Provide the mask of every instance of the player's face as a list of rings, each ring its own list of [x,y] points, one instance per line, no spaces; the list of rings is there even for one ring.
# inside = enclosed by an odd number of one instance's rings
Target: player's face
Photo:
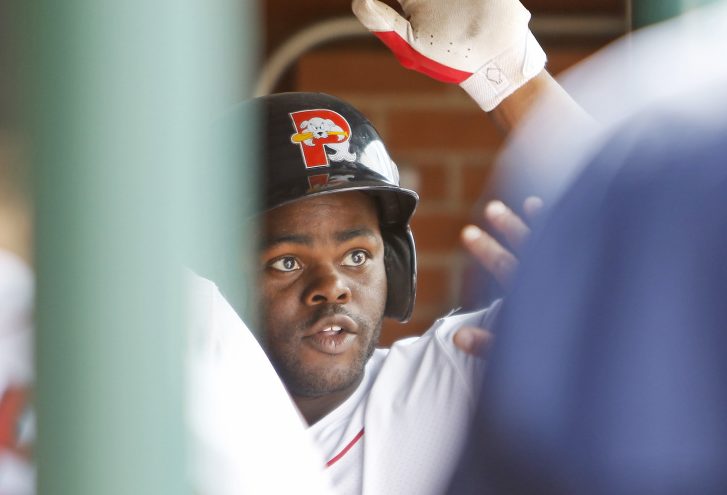
[[[316,397],[353,388],[360,382],[366,362],[373,351],[380,332],[387,293],[383,243],[379,227],[377,211],[372,199],[361,192],[345,192],[315,197],[274,209],[265,216],[265,243],[261,257],[262,275],[263,316],[268,354],[291,394],[302,397]]]

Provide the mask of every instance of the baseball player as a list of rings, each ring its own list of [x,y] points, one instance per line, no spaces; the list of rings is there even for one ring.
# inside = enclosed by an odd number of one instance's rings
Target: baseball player
[[[264,151],[260,161],[264,183],[263,203],[258,216],[263,229],[259,262],[260,299],[265,351],[306,423],[311,437],[324,457],[325,472],[337,494],[441,493],[446,487],[468,429],[484,361],[457,348],[455,338],[464,329],[491,327],[500,303],[475,313],[453,315],[440,319],[421,337],[403,340],[388,349],[375,348],[384,316],[406,321],[412,312],[416,287],[416,252],[409,224],[418,200],[416,193],[399,186],[398,171],[374,127],[356,108],[332,96],[309,93],[288,93],[255,99],[231,114],[232,126],[246,133],[247,111],[264,123]],[[392,34],[407,21],[379,2],[354,2],[355,12],[377,35],[431,75],[461,84],[506,132],[519,123],[534,98],[557,87],[543,71],[545,56],[526,27],[530,14],[515,0],[478,2],[458,1],[466,21],[477,20],[482,31],[471,31],[469,40],[451,39],[452,22],[441,24],[436,2],[402,2],[411,25],[432,21],[426,28],[438,53],[418,52],[420,35],[410,39]],[[468,61],[467,67],[451,66],[443,54],[455,52]],[[472,62],[481,68],[460,81]]]
[[[452,335],[463,325],[488,328],[498,308],[440,319],[423,337],[400,341],[387,350],[375,348],[384,316],[406,321],[413,308],[416,279],[416,255],[409,222],[418,200],[415,192],[399,186],[397,169],[374,127],[359,111],[335,97],[311,93],[288,93],[264,97],[249,103],[266,121],[263,169],[265,184],[261,222],[263,229],[260,270],[262,320],[266,333],[263,347],[309,427],[309,432],[326,459],[327,471],[337,493],[441,493],[459,452],[475,400],[474,388],[482,371],[482,361],[456,349]],[[331,120],[344,134],[323,136],[306,145],[306,124],[312,118]],[[328,150],[328,142],[346,147],[345,152]]]
[[[255,99],[240,110],[262,116],[265,140],[261,162],[264,187],[260,221],[263,228],[259,278],[265,350],[309,428],[309,432],[324,455],[329,476],[337,493],[365,494],[440,493],[445,489],[468,427],[484,362],[459,350],[453,342],[456,332],[466,326],[485,328],[491,326],[500,304],[470,314],[456,314],[440,319],[423,336],[398,342],[389,349],[375,348],[384,316],[404,321],[411,315],[416,287],[416,253],[409,223],[418,201],[416,192],[400,187],[397,169],[374,127],[357,109],[335,97],[311,93],[287,93]],[[459,10],[448,1],[447,7],[482,28],[466,40],[449,36],[463,30],[442,16],[442,2],[401,2],[409,21],[377,1],[354,2],[354,12],[408,64],[439,78],[461,83],[506,131],[522,119],[533,98],[558,86],[542,71],[546,57],[526,27],[530,15],[516,0],[484,2],[458,1]],[[455,52],[468,66],[451,65],[443,54]],[[425,52],[431,40],[436,40],[438,52]],[[460,80],[470,66],[482,67]],[[416,22],[429,23],[418,31]]]

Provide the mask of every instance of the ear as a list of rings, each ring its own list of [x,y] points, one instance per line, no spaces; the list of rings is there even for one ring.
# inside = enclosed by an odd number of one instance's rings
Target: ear
[[[310,121],[306,120],[304,121],[300,124],[301,126],[301,128],[307,128],[309,126],[309,122]]]

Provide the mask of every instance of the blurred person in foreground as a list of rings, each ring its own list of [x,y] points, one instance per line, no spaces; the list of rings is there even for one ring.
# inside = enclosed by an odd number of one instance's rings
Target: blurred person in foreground
[[[189,345],[187,357],[188,403],[186,413],[191,445],[190,478],[196,492],[208,495],[226,495],[299,492],[325,495],[330,489],[318,463],[315,449],[305,434],[301,419],[290,402],[283,387],[258,343],[213,283],[189,272],[188,279],[188,319]],[[32,495],[36,492],[35,467],[33,463],[33,448],[35,441],[35,424],[32,403],[34,372],[33,314],[35,277],[32,267],[32,223],[29,196],[27,191],[24,152],[25,141],[19,133],[0,130],[0,495]],[[265,408],[249,407],[250,396],[265,404]],[[286,465],[287,476],[277,476],[279,463]],[[261,457],[271,461],[259,463]]]
[[[29,404],[33,381],[32,350],[32,305],[34,286],[30,265],[31,249],[31,228],[30,215],[23,184],[21,142],[16,133],[0,129],[0,493],[4,495],[29,495],[34,492],[35,476],[31,461],[34,424]]]
[[[575,144],[564,138],[569,126],[544,133],[540,124],[553,118],[553,106],[545,105],[528,130],[513,140],[516,145],[504,159],[515,157],[535,163],[537,144],[550,140],[541,158],[556,160],[560,148],[567,173],[551,182],[554,201],[524,251],[519,273],[504,308],[496,344],[492,351],[474,430],[448,493],[467,493],[711,494],[726,493],[727,417],[727,145],[727,70],[722,51],[726,45],[727,5],[721,3],[643,31],[599,54],[563,81],[600,123],[589,138]],[[627,68],[617,88],[604,81]],[[517,174],[509,182],[519,187]]]
[[[497,339],[493,346],[474,429],[448,493],[486,493],[726,493],[727,479],[723,466],[727,455],[727,332],[727,213],[727,68],[721,52],[726,45],[727,8],[723,2],[644,31],[605,50],[562,79],[563,84],[590,115],[566,112],[546,94],[532,102],[534,109],[512,135],[500,162],[504,170],[503,188],[529,191],[535,184],[549,205],[524,252],[519,272],[505,305]],[[439,24],[468,24],[462,9],[438,9],[442,2],[401,2],[412,9],[404,22],[375,26],[403,63],[432,76],[430,66],[410,63],[419,20],[439,18]],[[391,30],[405,33],[398,38],[385,34]]]

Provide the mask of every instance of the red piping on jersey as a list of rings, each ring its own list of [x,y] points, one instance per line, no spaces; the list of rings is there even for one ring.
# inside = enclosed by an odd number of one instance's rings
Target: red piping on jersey
[[[373,31],[372,33],[382,41],[391,50],[402,66],[409,69],[417,71],[442,82],[459,84],[471,76],[471,72],[463,71],[449,67],[423,55],[411,47],[407,41],[402,38],[399,34],[393,31]]]
[[[364,434],[364,428],[362,428],[360,432],[335,456],[326,463],[326,467],[330,467],[343,457],[362,437]]]

